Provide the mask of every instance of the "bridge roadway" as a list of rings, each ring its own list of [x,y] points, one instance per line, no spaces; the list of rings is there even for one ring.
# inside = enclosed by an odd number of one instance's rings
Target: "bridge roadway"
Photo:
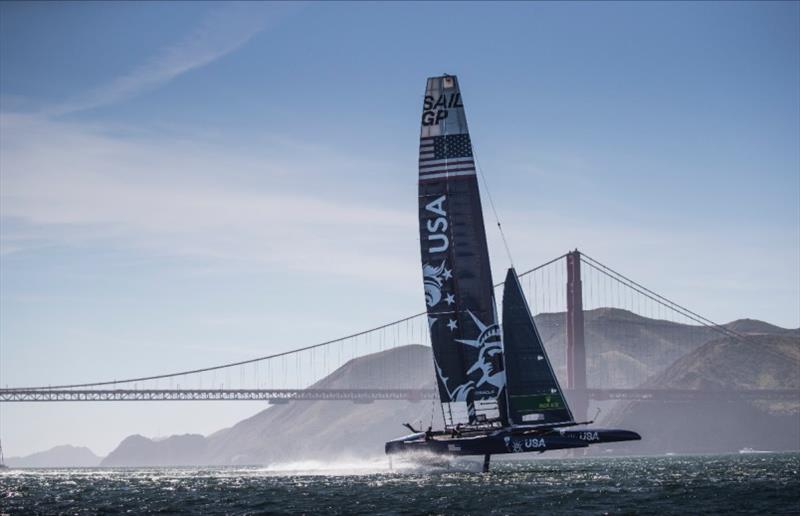
[[[191,390],[169,389],[118,389],[96,390],[74,389],[0,389],[0,402],[129,401],[267,401],[273,404],[280,404],[295,401],[349,401],[357,403],[369,403],[380,400],[410,401],[437,400],[439,395],[431,389],[201,389]],[[726,402],[745,400],[790,401],[800,402],[800,390],[730,390],[724,391],[644,389],[587,389],[587,395],[594,400],[628,400],[674,402],[696,400]],[[566,390],[568,398],[574,392]]]

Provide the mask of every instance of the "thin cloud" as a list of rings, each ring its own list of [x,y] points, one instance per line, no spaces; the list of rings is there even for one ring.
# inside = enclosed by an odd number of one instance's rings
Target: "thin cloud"
[[[281,187],[270,183],[254,189],[248,181],[238,182],[231,177],[233,173],[250,176],[307,178],[321,170],[330,171],[372,167],[371,162],[355,163],[353,158],[320,151],[299,163],[286,157],[294,154],[295,145],[280,145],[253,153],[232,153],[203,141],[123,138],[103,131],[97,126],[58,122],[40,117],[0,114],[0,129],[5,136],[0,141],[0,217],[3,223],[0,253],[7,256],[50,246],[99,244],[138,249],[150,253],[262,267],[329,273],[331,269],[343,276],[372,280],[380,279],[389,268],[416,279],[414,242],[399,251],[395,242],[415,240],[416,228],[413,217],[394,209],[350,199],[337,202],[311,194],[305,188]],[[219,171],[228,171],[225,184],[218,182]]]
[[[284,138],[267,138],[258,145],[232,153],[224,144],[204,138],[124,137],[101,126],[61,122],[34,116],[0,114],[0,222],[0,254],[22,256],[55,246],[98,246],[140,250],[147,256],[185,258],[187,264],[211,271],[229,267],[310,272],[384,283],[388,288],[415,289],[418,278],[417,231],[412,200],[385,205],[368,197],[312,191],[308,185],[328,176],[335,177],[392,166]],[[796,248],[787,250],[783,242],[797,238],[776,228],[723,227],[699,229],[652,227],[642,221],[571,218],[551,212],[533,211],[525,204],[503,203],[504,228],[520,270],[553,258],[555,254],[577,247],[677,301],[686,302],[709,317],[721,320],[734,319],[730,314],[754,316],[796,327],[797,297],[786,285],[798,284],[797,271],[784,264],[798,263]],[[748,312],[722,304],[720,300],[753,299],[757,296],[784,300]],[[501,279],[507,260],[495,229],[488,232],[496,278]],[[737,285],[711,285],[711,278],[737,278]],[[314,148],[298,162],[298,146]],[[704,285],[704,295],[698,298],[697,285]]]
[[[190,71],[206,66],[240,48],[261,31],[285,15],[292,6],[279,3],[232,3],[212,10],[206,16],[200,26],[178,43],[164,49],[140,66],[83,96],[67,102],[47,112],[51,117],[87,110],[113,104],[155,89]]]

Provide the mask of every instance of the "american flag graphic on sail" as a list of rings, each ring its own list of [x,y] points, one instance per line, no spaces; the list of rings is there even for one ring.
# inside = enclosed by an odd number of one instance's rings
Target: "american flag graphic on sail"
[[[469,133],[420,138],[419,180],[423,181],[443,178],[475,175],[475,167]]]

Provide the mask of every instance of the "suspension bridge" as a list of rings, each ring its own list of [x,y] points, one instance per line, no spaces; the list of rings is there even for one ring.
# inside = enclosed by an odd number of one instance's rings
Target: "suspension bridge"
[[[576,249],[518,275],[559,379],[577,414],[585,414],[590,400],[632,400],[674,402],[692,400],[726,401],[747,400],[797,401],[800,391],[767,389],[740,390],[660,389],[648,384],[677,360],[710,341],[721,337],[743,341],[746,337],[731,327],[721,325],[662,296]],[[430,367],[433,380],[432,360],[425,365],[381,363],[371,371],[369,385],[362,388],[327,388],[317,383],[355,359],[409,345],[429,343],[425,312],[332,340],[256,358],[197,369],[123,379],[45,386],[0,388],[0,402],[163,401],[266,401],[274,404],[315,400],[369,403],[380,400],[420,401],[437,399],[437,393],[430,387],[405,384],[387,371],[387,367]]]

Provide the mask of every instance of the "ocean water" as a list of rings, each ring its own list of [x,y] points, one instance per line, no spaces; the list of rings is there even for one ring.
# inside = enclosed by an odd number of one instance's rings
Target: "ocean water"
[[[550,459],[508,462],[495,461],[489,475],[471,471],[478,463],[458,462],[450,469],[399,464],[391,471],[383,459],[325,464],[309,462],[257,468],[45,469],[13,470],[0,473],[0,514],[203,514],[605,514],[800,514],[800,454],[794,453],[771,454],[618,458]]]

